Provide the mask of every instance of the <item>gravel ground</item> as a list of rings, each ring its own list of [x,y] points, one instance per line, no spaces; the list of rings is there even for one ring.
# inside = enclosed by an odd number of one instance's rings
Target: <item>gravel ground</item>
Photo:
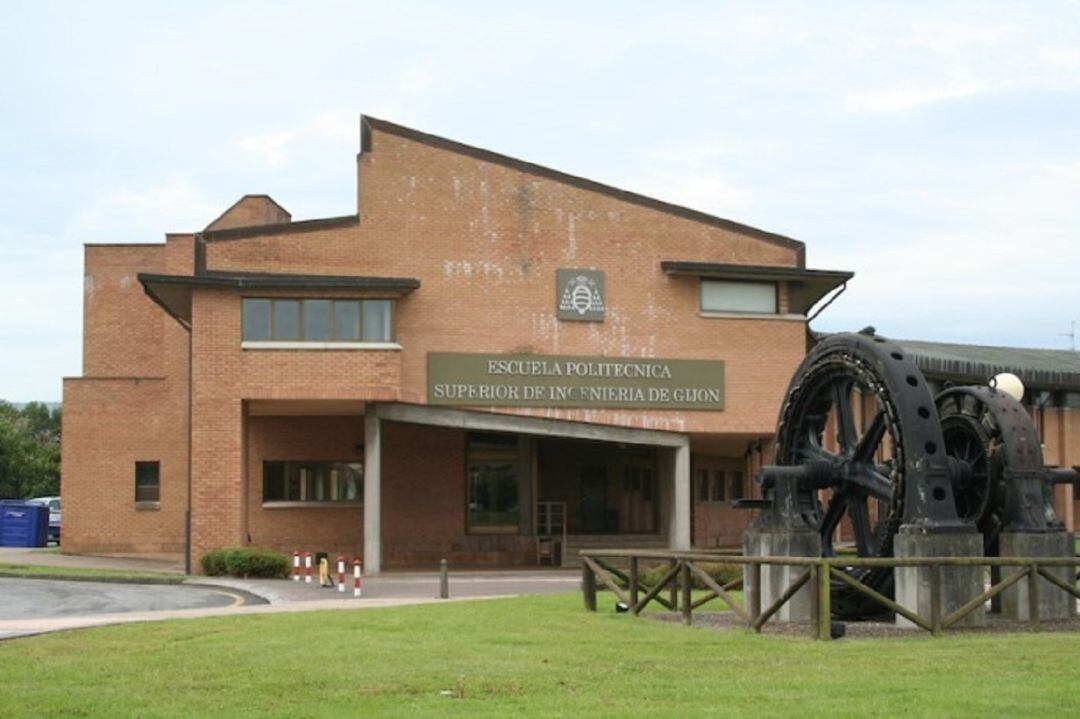
[[[986,627],[962,627],[947,629],[946,634],[1026,633],[1035,632],[1080,632],[1080,618],[1064,621],[1042,622],[1036,627],[1025,621],[1006,620],[994,615],[988,615]],[[911,637],[928,636],[927,632],[917,628],[901,628],[886,622],[843,622],[846,628],[845,638],[853,639],[891,637]],[[693,625],[716,630],[747,630],[733,612],[694,612]],[[762,634],[808,638],[811,630],[808,624],[787,623],[771,621],[762,628]],[[674,623],[682,623],[682,615],[667,613],[642,614],[652,620]],[[834,620],[834,626],[839,623]]]

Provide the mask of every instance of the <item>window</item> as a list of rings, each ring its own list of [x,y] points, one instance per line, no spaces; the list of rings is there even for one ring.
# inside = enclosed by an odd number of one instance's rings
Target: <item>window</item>
[[[331,300],[304,300],[303,305],[303,339],[310,341],[329,341],[331,337],[332,316],[331,311]]]
[[[742,499],[744,497],[743,480],[743,471],[727,471],[728,483],[728,498],[732,500]]]
[[[709,501],[709,481],[708,470],[702,469],[698,469],[697,488],[697,500],[700,502],[705,502]]]
[[[244,299],[243,304],[243,316],[244,340],[264,341],[271,339],[271,301],[267,299]]]
[[[770,314],[777,314],[777,291],[776,284],[771,282],[751,282],[702,279],[701,284],[701,310],[707,312],[724,312]]]
[[[710,482],[710,500],[714,502],[723,501],[725,497],[724,474],[724,470],[709,470]]]
[[[136,461],[135,466],[135,502],[158,502],[160,495],[160,461]]]
[[[369,300],[363,302],[363,340],[368,342],[389,341],[391,334],[390,322],[391,310],[391,303],[387,300]]]
[[[392,300],[273,299],[244,298],[242,303],[243,341],[368,342],[389,342],[393,340],[392,319]]]
[[[476,533],[517,533],[520,523],[518,460],[518,440],[517,436],[481,433],[473,433],[468,436],[467,469],[468,502],[467,523],[468,531]]]
[[[263,461],[263,502],[327,502],[360,503],[363,498],[363,463],[343,461]]]

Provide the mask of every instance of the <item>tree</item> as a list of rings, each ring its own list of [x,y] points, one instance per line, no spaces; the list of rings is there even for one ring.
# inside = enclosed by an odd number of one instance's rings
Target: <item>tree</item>
[[[61,413],[59,409],[51,410],[42,403],[31,403],[20,409],[9,403],[0,400],[0,498],[24,498],[55,495],[59,494],[60,478],[60,429]]]

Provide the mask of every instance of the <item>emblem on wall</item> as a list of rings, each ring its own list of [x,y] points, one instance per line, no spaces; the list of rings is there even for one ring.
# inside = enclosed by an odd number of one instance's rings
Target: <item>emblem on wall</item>
[[[605,316],[604,275],[603,271],[591,270],[557,269],[557,317],[562,320],[583,321],[603,321]]]

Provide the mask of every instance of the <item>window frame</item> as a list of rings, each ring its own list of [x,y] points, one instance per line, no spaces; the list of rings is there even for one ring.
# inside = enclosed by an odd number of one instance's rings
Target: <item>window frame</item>
[[[324,508],[329,507],[354,508],[363,506],[365,474],[363,460],[345,459],[292,460],[274,459],[262,459],[262,482],[260,490],[261,507],[265,509],[288,508]],[[290,468],[300,471],[314,467],[326,468],[328,474],[326,488],[330,495],[341,493],[340,484],[336,488],[329,474],[335,465],[359,465],[359,485],[356,499],[307,499],[308,483],[301,478],[299,485],[300,498],[287,497],[290,484]],[[283,482],[285,499],[267,499],[267,475],[270,465],[283,465]]]
[[[706,315],[731,315],[757,317],[771,317],[782,316],[781,309],[781,303],[780,282],[769,280],[739,280],[703,277],[699,278],[698,305],[699,312]],[[771,286],[773,290],[773,309],[769,311],[726,309],[706,308],[704,303],[706,283],[711,283],[733,285],[762,285]]]
[[[522,466],[521,461],[522,452],[520,436],[509,434],[482,432],[468,432],[466,436],[464,471],[465,475],[464,490],[465,495],[464,510],[465,531],[467,535],[520,535],[525,512],[521,505]],[[472,518],[472,488],[471,475],[473,466],[485,464],[510,464],[514,469],[516,482],[517,520],[515,524],[474,524]]]
[[[396,344],[396,299],[386,297],[335,297],[241,296],[241,341],[244,346],[255,347],[266,345],[290,346],[295,345],[326,346],[356,346],[360,345],[376,347]],[[269,336],[264,339],[248,339],[246,332],[244,306],[249,301],[269,301]],[[387,302],[387,338],[364,340],[364,325],[365,303],[377,303]],[[329,339],[309,339],[305,337],[305,322],[306,306],[308,302],[328,302],[327,324]],[[296,302],[298,306],[296,337],[284,338],[277,337],[276,324],[277,302]],[[336,308],[337,303],[357,303],[357,339],[339,339],[337,329],[338,320]]]
[[[134,500],[136,507],[160,507],[161,485],[161,460],[134,460]],[[140,470],[152,468],[154,476],[152,484],[141,480]],[[140,490],[153,489],[153,498],[148,498],[140,495]]]

